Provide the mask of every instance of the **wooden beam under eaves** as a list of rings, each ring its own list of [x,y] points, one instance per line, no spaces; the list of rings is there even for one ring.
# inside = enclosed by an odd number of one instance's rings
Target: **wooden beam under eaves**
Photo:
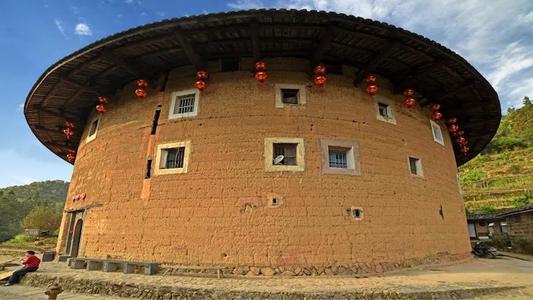
[[[178,28],[174,34],[174,35],[176,39],[183,49],[185,53],[185,54],[190,62],[197,70],[201,70],[205,68],[207,64],[206,63],[205,59],[200,56],[194,49],[193,45],[188,41],[184,34]]]
[[[386,46],[382,47],[382,50],[374,56],[374,58],[367,62],[357,73],[354,80],[354,85],[358,86],[364,78],[366,76],[371,73],[388,58],[399,48],[399,44],[395,43],[388,43]]]
[[[101,53],[102,60],[103,59],[109,61],[119,66],[138,78],[142,78],[146,75],[140,67],[131,62],[127,62],[121,57],[117,55],[110,50],[106,50]]]
[[[327,27],[323,32],[319,42],[311,57],[311,68],[313,68],[317,65],[320,64],[324,56],[331,44],[331,43],[339,32],[338,27],[332,24]]]
[[[261,54],[259,36],[259,26],[257,22],[255,21],[250,24],[250,35],[252,43],[252,53],[254,61],[254,63],[260,60],[261,58]]]

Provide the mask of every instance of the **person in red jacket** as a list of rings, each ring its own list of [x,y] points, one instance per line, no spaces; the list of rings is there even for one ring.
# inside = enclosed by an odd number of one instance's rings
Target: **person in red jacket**
[[[11,276],[8,281],[5,285],[8,286],[18,283],[21,279],[24,276],[29,272],[35,272],[38,268],[40,263],[40,259],[36,256],[34,251],[30,250],[26,252],[26,258],[20,262],[23,264],[23,268],[20,269],[14,272]]]

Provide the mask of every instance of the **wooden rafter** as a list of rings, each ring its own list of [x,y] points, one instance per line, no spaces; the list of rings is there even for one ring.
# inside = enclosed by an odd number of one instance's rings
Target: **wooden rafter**
[[[174,35],[176,39],[184,50],[185,54],[191,63],[197,70],[204,69],[206,66],[206,60],[199,55],[194,49],[194,48],[191,44],[185,37],[183,33],[178,28],[174,34]]]
[[[127,71],[133,75],[137,77],[142,78],[146,75],[144,71],[133,63],[131,62],[126,62],[124,59],[117,55],[113,52],[109,50],[105,50],[101,54],[102,59],[109,61],[119,66]]]
[[[250,24],[250,36],[252,43],[252,53],[254,61],[255,62],[261,59],[261,54],[259,36],[259,26],[256,20]]]
[[[354,84],[357,86],[359,85],[365,76],[372,72],[396,51],[399,45],[398,43],[387,43],[386,47],[382,47],[382,51],[381,51],[374,56],[373,59],[366,63],[357,73],[354,80]]]
[[[317,47],[313,52],[311,58],[311,68],[312,68],[320,63],[331,44],[332,40],[335,38],[338,33],[338,29],[336,25],[330,24],[324,31],[319,42]]]

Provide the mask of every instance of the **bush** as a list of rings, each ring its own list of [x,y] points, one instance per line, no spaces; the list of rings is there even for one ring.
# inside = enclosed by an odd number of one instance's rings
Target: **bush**
[[[511,246],[511,241],[508,235],[499,234],[494,236],[490,244],[500,250],[506,251],[509,246]]]
[[[515,197],[514,196],[511,200],[512,205],[519,208],[522,207],[524,207],[532,203],[533,197],[533,192],[531,191],[525,191],[523,195]]]
[[[19,234],[14,237],[6,242],[5,243],[6,245],[17,246],[23,246],[27,244],[27,243],[34,242],[36,238],[22,234]]]
[[[498,210],[493,206],[486,205],[481,207],[477,210],[479,213],[486,214],[495,214]]]
[[[470,171],[461,175],[461,179],[462,183],[468,183],[475,182],[481,180],[484,176],[485,174],[479,171]]]
[[[30,212],[22,221],[21,225],[25,228],[39,229],[39,231],[47,231],[52,232],[58,228],[59,228],[61,220],[61,214],[56,210],[50,207],[34,207]]]
[[[514,253],[515,252],[527,254],[533,254],[533,238],[517,238],[515,237],[511,239],[511,243],[513,248]]]

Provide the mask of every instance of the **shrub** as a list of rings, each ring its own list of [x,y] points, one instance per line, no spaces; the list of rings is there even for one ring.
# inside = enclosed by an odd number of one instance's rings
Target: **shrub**
[[[25,228],[29,228],[38,229],[41,231],[49,231],[51,232],[59,228],[61,220],[61,214],[53,208],[47,207],[34,207],[29,213],[22,221],[21,225]]]
[[[494,206],[486,205],[481,207],[477,210],[479,213],[486,214],[493,214],[497,212],[497,210]]]
[[[515,197],[514,196],[511,200],[512,205],[516,207],[524,207],[528,205],[532,202],[533,198],[533,192],[531,191],[525,191],[523,195]]]
[[[520,253],[529,254],[533,254],[533,238],[521,238],[513,237],[512,239],[511,237],[511,242],[513,249],[513,251]]]
[[[508,235],[499,234],[494,236],[491,242],[491,244],[495,247],[500,250],[507,250],[507,247],[511,246],[511,241]]]
[[[510,170],[511,174],[516,174],[520,173],[521,168],[520,165],[514,164],[512,166],[511,164]]]
[[[14,237],[6,242],[7,245],[18,246],[23,246],[30,242],[36,241],[35,240],[35,238],[33,237],[22,234],[19,234]]]
[[[461,175],[461,181],[464,183],[470,183],[475,182],[481,180],[484,176],[485,174],[479,171],[469,171]]]

